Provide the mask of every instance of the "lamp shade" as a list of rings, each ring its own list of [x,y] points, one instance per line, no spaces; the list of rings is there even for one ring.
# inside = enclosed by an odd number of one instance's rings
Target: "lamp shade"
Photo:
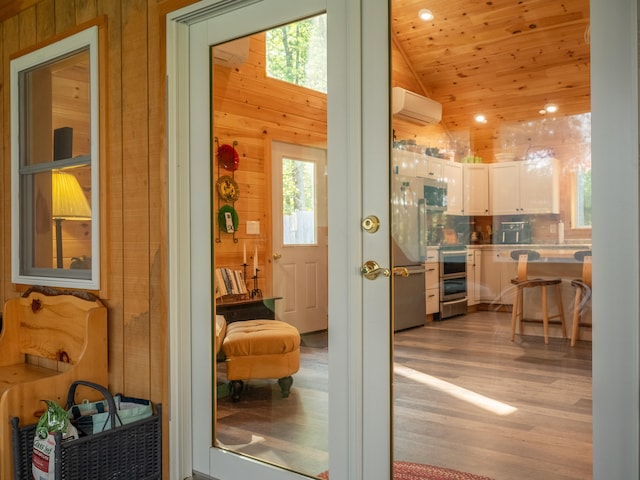
[[[55,219],[78,220],[91,220],[91,208],[79,183],[76,177],[69,173],[57,170],[52,171],[52,217]]]

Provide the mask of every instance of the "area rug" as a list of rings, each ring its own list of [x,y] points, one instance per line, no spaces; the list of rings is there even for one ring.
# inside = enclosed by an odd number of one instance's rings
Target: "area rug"
[[[401,461],[396,461],[394,464],[394,475],[393,480],[493,480],[488,477],[480,476],[472,474],[441,467]],[[329,476],[328,472],[323,472],[318,478],[329,480]]]

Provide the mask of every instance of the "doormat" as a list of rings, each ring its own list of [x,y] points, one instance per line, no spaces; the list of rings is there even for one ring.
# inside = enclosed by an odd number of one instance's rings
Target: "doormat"
[[[393,480],[493,480],[488,477],[480,476],[472,474],[441,467],[402,461],[396,461],[394,464],[394,475]],[[328,480],[329,476],[328,472],[323,472],[317,477]]]

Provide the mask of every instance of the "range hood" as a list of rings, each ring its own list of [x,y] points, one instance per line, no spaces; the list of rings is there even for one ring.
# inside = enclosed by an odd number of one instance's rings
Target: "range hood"
[[[442,117],[442,105],[434,100],[428,98],[400,87],[393,87],[392,92],[392,112],[395,116],[420,125],[436,124],[439,123]]]

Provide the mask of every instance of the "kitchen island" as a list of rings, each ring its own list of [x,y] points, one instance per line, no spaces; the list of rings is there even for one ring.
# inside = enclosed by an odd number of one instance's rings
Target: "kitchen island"
[[[511,309],[515,292],[515,288],[511,281],[516,275],[517,261],[511,258],[511,252],[515,250],[534,250],[539,252],[541,257],[538,261],[530,262],[528,266],[528,276],[540,278],[562,278],[561,288],[563,308],[568,335],[570,335],[574,305],[575,289],[571,285],[572,280],[580,278],[583,264],[573,257],[577,251],[591,250],[591,245],[586,243],[573,244],[484,245],[471,245],[468,249],[480,251],[482,257],[480,282],[478,286],[480,299],[479,309]],[[542,320],[541,301],[541,289],[526,290],[524,298],[525,319]],[[543,336],[542,324],[537,322],[524,322],[524,335]],[[560,325],[551,323],[550,328],[550,337],[562,338],[562,331]],[[549,306],[551,313],[556,311],[555,295],[549,295]],[[580,339],[591,340],[590,329],[584,329]],[[591,318],[590,301],[583,317],[588,322]]]

